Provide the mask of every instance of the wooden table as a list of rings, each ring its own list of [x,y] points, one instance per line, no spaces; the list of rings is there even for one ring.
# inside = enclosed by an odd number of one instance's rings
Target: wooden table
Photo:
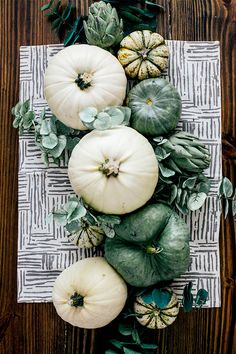
[[[0,266],[1,273],[0,286],[0,354],[71,354],[104,353],[104,342],[110,335],[110,327],[99,330],[79,330],[63,322],[56,314],[52,304],[16,304],[17,231],[17,179],[18,157],[18,134],[12,127],[11,107],[15,105],[18,100],[19,68],[19,45],[47,44],[59,42],[56,34],[52,32],[51,27],[40,11],[40,7],[44,4],[45,0],[0,0],[0,9],[1,49],[0,80],[1,84],[0,107],[1,136],[0,141]],[[236,68],[236,0],[158,0],[165,8],[165,13],[159,16],[158,31],[167,39],[190,40],[219,40],[221,44],[222,113],[223,149],[223,167],[224,175],[229,177],[236,186]],[[221,354],[236,353],[236,342],[235,319],[236,310],[235,281],[236,256],[235,249],[235,220],[229,216],[226,221],[222,220],[220,243],[221,257],[222,305],[221,309],[205,309],[189,314],[181,313],[176,324],[155,334],[159,349],[158,353],[172,354]],[[81,13],[87,12],[89,1],[84,0],[74,2]]]

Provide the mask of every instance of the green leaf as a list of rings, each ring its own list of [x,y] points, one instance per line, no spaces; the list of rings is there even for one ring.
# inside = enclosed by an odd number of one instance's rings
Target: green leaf
[[[77,201],[71,200],[69,201],[65,204],[64,209],[68,214],[68,216],[70,216],[78,206],[79,204],[79,200]]]
[[[44,120],[46,119],[42,120],[39,133],[41,134],[39,135],[49,135],[51,132],[51,125],[49,121],[50,120]]]
[[[110,238],[114,238],[115,236],[115,232],[113,228],[112,227],[112,226],[106,224],[102,224],[101,227],[103,230],[106,236]]]
[[[119,15],[121,15],[119,16],[127,20],[132,23],[137,24],[143,23],[142,22],[142,21],[139,17],[135,15],[130,13],[131,12],[125,11],[120,11]]]
[[[145,4],[148,6],[153,7],[151,8],[156,8],[158,10],[165,11],[165,8],[162,6],[156,3],[146,0],[145,0]]]
[[[65,226],[67,223],[67,213],[65,211],[61,210],[58,210],[53,213],[53,218],[56,223],[62,226]]]
[[[124,354],[143,354],[140,352],[135,351],[132,349],[130,349],[126,347],[123,347],[123,350]]]
[[[159,163],[159,167],[162,175],[165,177],[167,177],[167,178],[175,175],[175,171],[173,171],[166,167],[161,163]]]
[[[85,207],[81,205],[79,206],[69,215],[68,216],[68,223],[72,223],[70,222],[74,221],[78,220],[86,215],[87,211]]]
[[[204,289],[199,289],[196,296],[195,303],[197,306],[201,307],[205,304],[208,299],[208,291]]]
[[[51,0],[50,2],[46,4],[41,7],[41,11],[44,11],[49,9],[52,5],[54,1],[55,0]]]
[[[232,215],[235,216],[236,214],[236,190],[235,188],[234,195],[232,201]]]
[[[124,119],[124,115],[122,111],[117,108],[113,107],[111,108],[106,112],[109,114],[111,121],[112,126],[120,125],[123,121]]]
[[[82,122],[89,123],[93,122],[95,118],[98,113],[97,109],[94,107],[89,107],[85,109],[80,112],[80,118]]]
[[[192,282],[190,282],[184,287],[182,303],[183,304],[184,312],[190,312],[192,310],[193,304],[192,286]]]
[[[133,329],[132,334],[132,338],[134,342],[138,345],[142,344],[141,343],[141,340],[137,329]]]
[[[157,157],[158,161],[161,161],[167,158],[170,154],[171,153],[167,153],[165,149],[160,146],[157,146],[155,149],[155,153]]]
[[[194,187],[197,180],[197,176],[192,176],[194,177],[190,177],[185,180],[184,181],[182,184],[182,188],[189,188],[187,189],[192,190]]]
[[[170,188],[171,194],[169,199],[169,203],[172,204],[176,198],[177,197],[178,189],[176,185],[174,183],[173,186],[172,184]]]
[[[121,218],[119,216],[113,215],[112,215],[103,214],[98,216],[98,220],[102,223],[114,225],[120,224],[121,222]]]
[[[105,351],[105,354],[119,354],[117,352],[111,349],[109,349]]]
[[[51,149],[55,148],[58,144],[58,140],[57,136],[53,133],[48,134],[50,135],[46,135],[42,137],[42,143],[43,147],[45,147],[47,149]]]
[[[172,293],[166,289],[154,289],[152,292],[152,296],[155,303],[158,308],[162,309],[166,308],[170,301],[171,301]]]
[[[58,18],[53,21],[52,22],[52,26],[51,24],[52,30],[56,30],[54,31],[59,32],[61,26],[63,22],[61,18]]]
[[[191,195],[188,200],[187,207],[188,205],[189,210],[193,211],[197,210],[202,207],[207,197],[207,195],[206,194],[202,192],[203,193],[195,193],[191,194]]]
[[[145,343],[141,344],[141,347],[144,349],[156,349],[159,347],[157,345],[153,344],[143,344]]]
[[[60,157],[66,146],[67,140],[65,136],[62,135],[58,137],[58,143],[56,147],[51,150],[50,149],[50,154],[55,158],[56,158]]]
[[[110,116],[106,113],[104,112],[100,112],[102,113],[99,113],[96,120],[95,120],[93,124],[94,128],[99,130],[103,130],[107,129],[111,127],[111,120]]]
[[[125,336],[128,336],[132,334],[132,330],[133,330],[132,326],[130,324],[120,323],[118,328],[119,332],[120,333]]]
[[[68,18],[69,18],[72,10],[72,6],[70,2],[69,2],[66,7],[63,11],[61,15],[61,16],[65,22]]]
[[[81,138],[75,137],[74,138],[68,137],[67,140],[66,149],[69,149],[67,150],[72,151],[77,144],[79,143],[80,139]]]
[[[222,187],[223,191],[223,195],[227,198],[231,197],[233,193],[233,186],[230,180],[226,177],[224,177],[223,180],[223,185]]]
[[[74,129],[67,126],[61,122],[57,119],[55,119],[55,124],[56,130],[59,135],[69,135],[74,133]],[[52,126],[52,117],[51,119],[51,128]]]
[[[229,203],[228,199],[225,199],[224,202],[224,218],[226,219],[228,215],[229,209]]]
[[[22,115],[24,115],[29,109],[30,105],[30,101],[29,99],[27,100],[21,104],[20,111],[19,113]]]
[[[26,112],[23,118],[23,125],[24,129],[28,130],[33,124],[33,123],[35,116],[34,112],[33,111],[29,111],[27,112]]]
[[[112,345],[119,349],[122,349],[123,347],[123,342],[119,342],[121,341],[115,339],[111,339],[110,342]]]

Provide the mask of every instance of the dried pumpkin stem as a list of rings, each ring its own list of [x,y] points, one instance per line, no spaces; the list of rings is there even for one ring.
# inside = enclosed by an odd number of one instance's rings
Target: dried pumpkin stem
[[[70,298],[70,300],[68,302],[69,305],[73,307],[79,307],[83,306],[84,302],[84,297],[79,294],[76,291]]]
[[[83,90],[84,90],[91,86],[92,76],[91,74],[87,73],[79,73],[77,79],[76,78],[75,82],[80,89]]]
[[[119,173],[119,165],[116,161],[111,158],[112,159],[106,159],[104,163],[100,166],[99,170],[108,177],[113,176],[113,177],[117,177]]]

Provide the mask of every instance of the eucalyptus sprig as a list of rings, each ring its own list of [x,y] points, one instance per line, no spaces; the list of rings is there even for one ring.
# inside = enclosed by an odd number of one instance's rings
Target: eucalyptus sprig
[[[30,109],[30,101],[29,99],[24,102],[18,102],[15,107],[12,108],[12,114],[15,118],[13,122],[13,127],[17,129],[19,129],[19,134],[22,135],[24,131],[28,131],[27,132],[35,126],[35,113],[31,110]]]
[[[101,214],[96,212],[91,209],[85,204],[81,198],[71,197],[65,205],[60,206],[60,208],[53,210],[48,216],[48,220],[49,224],[53,220],[58,224],[65,227],[65,228],[68,233],[68,239],[73,240],[75,234],[79,233],[86,225],[86,229],[89,226],[95,226],[99,228],[107,237],[113,238],[115,236],[114,225],[120,224],[121,220],[119,216]]]
[[[35,112],[30,110],[29,99],[24,102],[18,102],[12,110],[12,114],[16,117],[13,122],[13,127],[19,129],[19,134],[22,134],[31,130],[34,132],[36,145],[38,146],[42,153],[42,158],[45,164],[48,166],[50,157],[53,159],[54,163],[59,164],[60,159],[64,158],[65,151],[71,152],[80,139],[78,135],[78,131],[75,130],[66,126],[57,119],[54,115],[47,117],[44,109],[41,113],[39,117],[36,117]]]
[[[64,45],[66,46],[71,45],[79,41],[81,42],[84,40],[84,36],[83,21],[86,17],[81,16],[75,17],[75,10],[70,1],[68,1],[66,5],[62,6],[61,0],[52,0],[46,4],[41,7],[41,11],[46,11],[45,16],[49,18],[51,22],[52,29],[56,31],[58,34],[64,31],[66,34],[64,40]]]
[[[131,116],[131,109],[127,107],[119,106],[115,107],[106,107],[103,111],[98,113],[98,110],[94,107],[89,107],[80,112],[80,119],[89,130],[95,129],[102,130],[109,129],[121,125],[129,125],[129,121]]]
[[[160,201],[172,206],[176,207],[181,213],[186,214],[190,211],[194,211],[200,209],[204,203],[210,190],[211,182],[207,177],[202,174],[193,175],[191,176],[175,176],[171,178],[165,178],[162,176],[160,176],[160,181],[157,186],[156,190],[153,197],[155,201]]]
[[[193,310],[193,308],[199,309],[205,304],[208,299],[208,291],[202,288],[198,290],[196,297],[194,299],[192,292],[192,282],[189,282],[189,283],[185,285],[183,292],[182,304],[183,306],[184,312],[189,312]]]
[[[225,220],[229,212],[230,209],[231,211],[231,213],[234,217],[236,214],[236,187],[234,191],[232,183],[227,177],[223,177],[220,185],[219,190],[218,196],[223,206]]]

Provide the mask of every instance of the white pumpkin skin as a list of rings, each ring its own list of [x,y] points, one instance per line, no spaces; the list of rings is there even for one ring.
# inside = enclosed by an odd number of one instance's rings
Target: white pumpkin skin
[[[45,73],[44,90],[46,100],[53,114],[66,125],[75,129],[83,130],[87,130],[79,118],[80,111],[88,107],[95,106],[99,112],[108,106],[122,105],[126,92],[127,81],[124,70],[116,57],[107,51],[98,47],[84,44],[81,45],[72,45],[62,50],[51,59]],[[91,81],[88,88],[81,89],[76,82],[79,74],[84,75],[85,81]]]
[[[59,316],[65,321],[77,327],[91,329],[103,327],[112,321],[120,313],[124,306],[127,298],[127,287],[124,281],[106,261],[103,257],[93,257],[85,259],[79,261],[63,271],[56,280],[53,291],[53,303]],[[81,302],[75,300],[80,298],[76,294],[81,295]]]
[[[169,303],[164,310],[157,307],[157,305],[153,302],[150,304],[146,304],[143,300],[141,296],[137,297],[134,306],[134,310],[136,314],[142,315],[141,317],[137,316],[136,318],[140,324],[148,328],[153,329],[163,329],[172,324],[176,319],[178,315],[179,311],[179,303],[176,294],[172,293],[171,299]]]
[[[75,193],[80,195],[87,204],[96,210],[108,214],[115,214],[119,215],[131,212],[145,204],[152,196],[158,180],[158,164],[155,154],[151,145],[145,137],[133,129],[128,127],[119,127],[102,131],[95,130],[83,137],[74,149],[70,158],[68,168],[68,172],[70,181]]]

